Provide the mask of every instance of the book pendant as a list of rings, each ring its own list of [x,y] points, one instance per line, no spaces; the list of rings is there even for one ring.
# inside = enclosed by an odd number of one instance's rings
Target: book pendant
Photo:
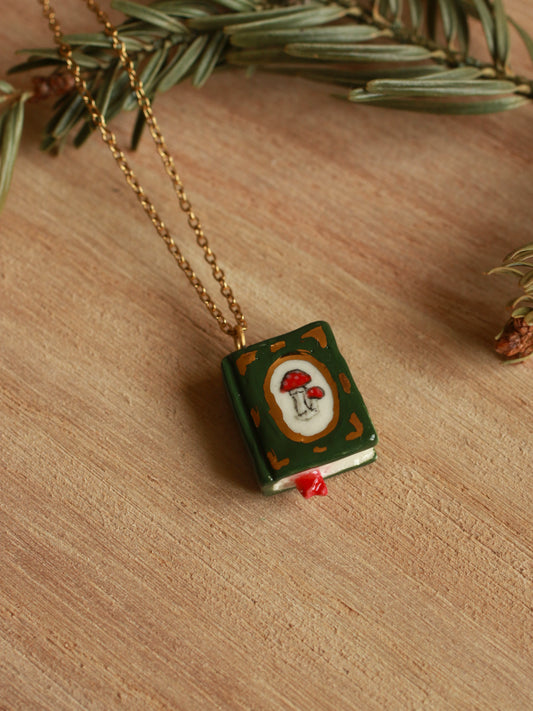
[[[295,486],[305,498],[328,493],[324,478],[375,461],[377,436],[364,403],[346,363],[339,351],[330,327],[326,322],[317,321],[289,333],[238,350],[225,357],[222,362],[224,382],[246,444],[251,455],[262,492],[267,496]]]

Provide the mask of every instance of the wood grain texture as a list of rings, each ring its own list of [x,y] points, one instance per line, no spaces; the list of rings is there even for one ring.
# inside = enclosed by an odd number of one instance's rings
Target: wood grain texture
[[[159,242],[101,142],[94,138],[80,152],[70,148],[54,160],[36,148],[44,118],[40,110],[30,112],[9,201],[0,219],[0,709],[97,709],[359,710],[406,709],[524,710],[533,707],[532,653],[532,440],[533,364],[503,367],[491,353],[491,339],[505,318],[502,306],[516,291],[508,280],[483,275],[511,249],[531,239],[531,109],[481,118],[415,116],[331,101],[326,87],[273,77],[222,73],[200,91],[184,86],[157,101],[157,113],[191,196],[250,321],[249,343],[321,318],[331,323],[381,436],[377,463],[331,480],[326,499],[306,501],[293,492],[266,499],[259,495],[220,381],[219,362],[229,347]],[[0,36],[2,71],[12,64],[15,48],[50,44],[36,5],[4,7]],[[140,176],[188,252],[195,252],[148,140],[133,158]],[[507,0],[511,14],[533,31],[533,15],[528,0]],[[92,26],[82,9],[69,8],[64,20],[73,32]],[[515,64],[531,74],[524,52],[517,46]],[[128,116],[115,124],[125,138],[132,123]]]

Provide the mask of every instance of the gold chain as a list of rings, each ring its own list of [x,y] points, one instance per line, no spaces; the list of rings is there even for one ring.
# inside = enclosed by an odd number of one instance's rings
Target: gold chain
[[[234,338],[236,348],[244,347],[244,332],[247,326],[245,318],[221,269],[204,233],[200,220],[194,212],[172,158],[168,151],[148,98],[138,77],[132,61],[127,53],[124,42],[119,38],[117,29],[94,0],[82,0],[103,25],[105,33],[112,41],[112,47],[128,75],[131,87],[143,112],[152,137],[167,174],[172,182],[180,207],[186,215],[188,224],[196,236],[196,242],[203,251],[205,261],[210,265],[214,279],[218,282],[220,289],[235,319],[236,325],[231,325],[216,305],[182,253],[139,182],[118,144],[115,135],[109,128],[82,76],[80,68],[73,56],[72,48],[66,41],[55,13],[48,0],[38,0],[52,32],[60,54],[65,61],[94,124],[99,130],[103,139],[146,213],[178,265],[194,288],[199,297],[224,333]]]

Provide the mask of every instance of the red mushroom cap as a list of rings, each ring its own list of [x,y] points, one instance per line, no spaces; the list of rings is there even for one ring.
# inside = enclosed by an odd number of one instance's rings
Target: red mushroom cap
[[[313,399],[319,399],[323,398],[325,393],[324,393],[323,389],[317,386],[315,386],[308,389],[306,394],[308,398]]]
[[[296,388],[302,387],[311,381],[311,376],[300,369],[293,369],[286,373],[282,381],[280,389],[281,392],[288,392]]]

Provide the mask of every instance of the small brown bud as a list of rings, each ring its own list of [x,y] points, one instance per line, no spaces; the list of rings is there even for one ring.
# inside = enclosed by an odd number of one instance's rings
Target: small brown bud
[[[523,358],[533,353],[533,324],[529,325],[525,322],[523,318],[511,318],[505,325],[503,330],[496,342],[495,349],[497,353],[508,359],[512,359]]]
[[[52,74],[49,79],[50,87],[54,94],[59,95],[66,93],[75,87],[75,81],[73,75],[69,73],[58,73],[56,74]]]
[[[51,92],[49,83],[46,77],[36,76],[32,78],[33,92],[32,101],[38,101],[43,100],[49,97]]]
[[[30,101],[37,102],[53,97],[58,97],[68,92],[75,87],[75,82],[73,76],[69,73],[59,72],[61,73],[54,73],[48,76],[36,76],[32,77],[33,91],[33,95]]]

